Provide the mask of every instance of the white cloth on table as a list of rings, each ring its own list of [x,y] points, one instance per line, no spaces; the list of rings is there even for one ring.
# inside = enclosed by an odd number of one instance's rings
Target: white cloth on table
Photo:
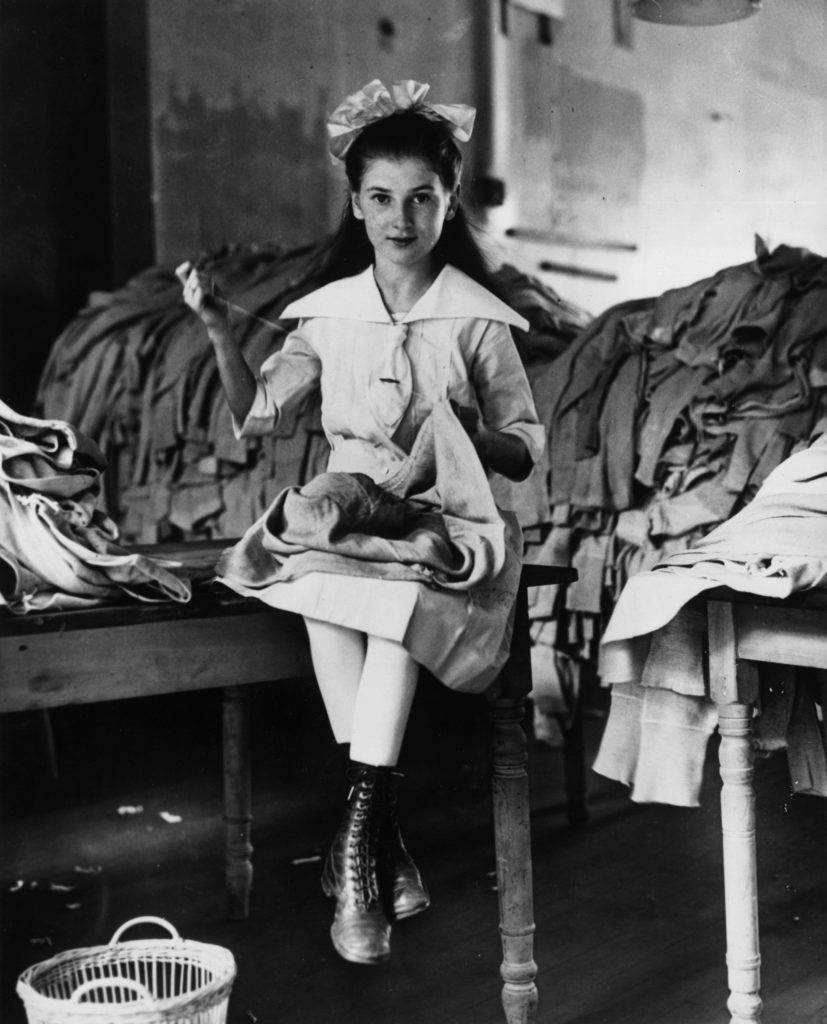
[[[797,452],[774,469],[749,505],[711,532],[696,548],[675,554],[649,571],[631,577],[621,594],[601,641],[600,672],[603,683],[612,687],[612,707],[593,770],[631,786],[633,800],[698,805],[701,769],[707,743],[717,721],[714,705],[708,697],[703,667],[704,613],[690,605],[693,599],[709,589],[720,587],[782,599],[799,592],[824,586],[827,579],[827,435],[821,435],[807,448]],[[817,713],[799,704],[787,735],[795,791],[826,794],[823,744],[818,751],[808,738],[806,752],[794,739],[813,735],[806,722]]]
[[[191,585],[171,572],[171,563],[130,551],[118,544],[117,525],[97,507],[106,461],[96,445],[67,422],[22,416],[0,401],[0,605],[16,613],[84,607],[125,594],[143,600],[190,600]]]

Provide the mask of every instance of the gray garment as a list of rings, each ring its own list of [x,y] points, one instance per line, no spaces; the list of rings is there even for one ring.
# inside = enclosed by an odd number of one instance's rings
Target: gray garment
[[[316,570],[424,581],[465,590],[497,572],[502,563],[502,523],[479,464],[471,468],[458,454],[456,431],[462,430],[448,402],[442,401],[421,427],[409,456],[381,486],[364,473],[325,472],[303,486],[286,488],[236,546],[223,554],[217,574],[251,587],[262,587]]]

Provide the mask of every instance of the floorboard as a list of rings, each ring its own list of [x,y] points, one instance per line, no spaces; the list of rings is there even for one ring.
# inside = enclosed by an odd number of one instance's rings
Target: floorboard
[[[406,745],[401,814],[410,846],[429,884],[434,905],[428,912],[394,927],[392,961],[379,969],[346,964],[331,949],[328,933],[332,907],[320,892],[318,863],[337,821],[344,787],[315,692],[298,683],[255,691],[254,842],[255,875],[251,918],[243,922],[224,919],[221,821],[220,710],[216,693],[127,702],[60,710],[52,716],[61,776],[50,779],[36,716],[8,716],[0,725],[2,926],[0,1016],[5,1024],[25,1024],[25,1015],[13,987],[22,967],[64,949],[104,943],[121,922],[144,913],[168,918],[184,936],[229,947],[239,966],[227,1024],[502,1024],[498,972],[500,956],[483,702],[432,687],[420,689]],[[588,772],[591,820],[583,827],[570,827],[562,812],[561,753],[532,746],[533,845],[541,1024],[727,1024],[717,771],[713,741],[707,763],[700,809],[632,805],[625,788]],[[789,781],[783,754],[758,763],[759,877],[766,1024],[827,1024],[827,800],[788,796]],[[589,763],[602,731],[604,706],[596,699],[586,720]],[[140,814],[118,814],[124,806],[142,807]],[[162,811],[182,820],[165,822]]]

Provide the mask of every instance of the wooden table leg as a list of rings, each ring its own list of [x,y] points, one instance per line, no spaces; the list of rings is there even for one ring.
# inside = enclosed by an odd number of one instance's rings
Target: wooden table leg
[[[577,578],[570,569],[526,565],[523,570],[515,601],[513,626],[509,656],[498,679],[487,693],[491,733],[492,780],[496,860],[501,937],[503,956],[500,972],[503,981],[502,1002],[508,1024],[533,1024],[537,1017],[538,993],[536,982],[538,970],[534,957],[534,918],[527,739],[523,726],[526,708],[526,698],[532,689],[530,625],[528,607],[528,588],[552,582],[559,583]]]
[[[253,874],[252,857],[253,848],[250,841],[252,818],[251,788],[250,717],[250,695],[245,686],[225,687],[223,694],[223,759],[224,781],[225,869],[229,917],[238,919],[248,917]]]
[[[495,844],[501,936],[503,951],[501,974],[503,981],[502,1000],[508,1024],[530,1024],[536,1020],[538,993],[536,985],[537,965],[533,958],[534,925],[530,829],[529,784],[527,770],[527,740],[522,725],[525,712],[525,698],[505,698],[492,695],[489,699],[489,714],[492,726],[492,753]]]
[[[731,1024],[752,1024],[761,1020],[759,927],[758,918],[753,730],[753,704],[758,698],[757,665],[737,659],[735,612],[730,604],[710,602],[708,611],[710,692],[717,705],[720,737],[719,759],[722,782],[721,801],[728,978],[730,993],[727,1005],[731,1015]]]

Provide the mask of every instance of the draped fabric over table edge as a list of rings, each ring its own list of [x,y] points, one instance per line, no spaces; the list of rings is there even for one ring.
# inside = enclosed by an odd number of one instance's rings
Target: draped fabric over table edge
[[[622,592],[602,638],[600,668],[603,683],[612,687],[611,711],[593,769],[632,787],[632,800],[697,806],[707,741],[717,722],[716,708],[708,695],[704,672],[705,612],[691,601],[711,588],[722,587],[778,599],[824,586],[827,581],[827,434],[821,434],[806,448],[792,455],[771,472],[751,503],[712,532],[695,547],[665,559],[649,571],[631,577]],[[817,712],[824,696],[822,682],[807,693],[798,692],[792,671],[764,667],[765,678],[778,684],[762,686],[757,729],[758,741],[769,749],[788,746],[793,791],[827,796],[827,754]]]

